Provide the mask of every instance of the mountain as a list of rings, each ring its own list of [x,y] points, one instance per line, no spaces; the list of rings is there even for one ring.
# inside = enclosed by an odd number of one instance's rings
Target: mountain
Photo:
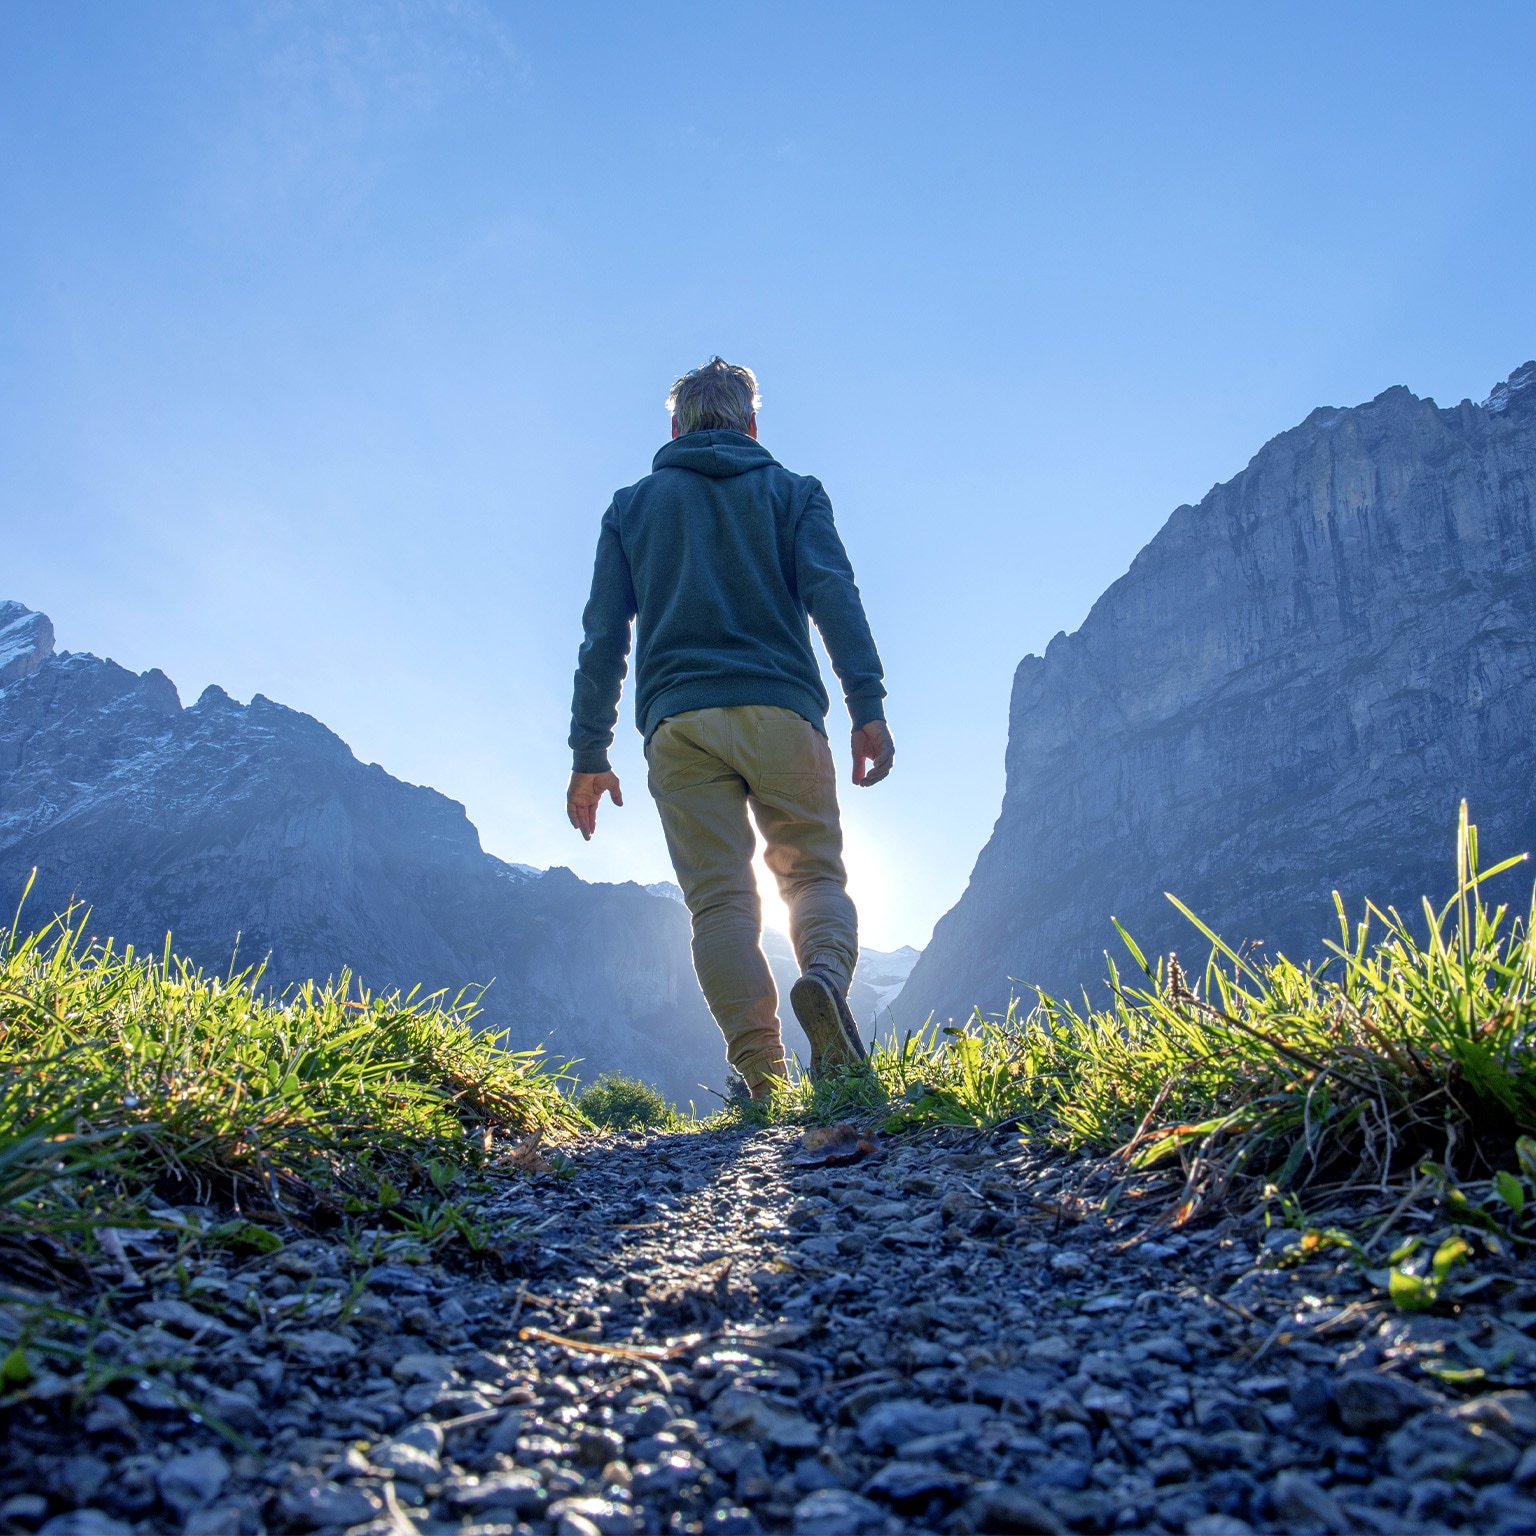
[[[1337,888],[1356,917],[1367,898],[1417,913],[1421,894],[1445,898],[1452,883],[1456,804],[1466,797],[1488,856],[1536,849],[1536,363],[1525,364],[1483,402],[1443,409],[1399,386],[1354,409],[1321,408],[1264,447],[1241,474],[1173,515],[1074,632],[1021,661],[1012,684],[1003,808],[961,900],[943,919],[892,1010],[902,1025],[1000,1008],[1031,985],[1104,999],[1105,949],[1129,964],[1109,921],[1117,916],[1149,956],[1174,950],[1202,963],[1209,947],[1163,897],[1172,891],[1230,942],[1262,941],[1267,953],[1321,958]],[[1496,890],[1523,907],[1530,876],[1509,874]]]
[[[276,987],[351,970],[373,991],[491,984],[483,1015],[521,1048],[547,1039],[555,1054],[584,1057],[583,1076],[611,1067],[645,1077],[684,1104],[724,1080],[723,1044],[692,975],[687,913],[679,903],[635,885],[588,884],[563,867],[540,872],[487,855],[461,804],[357,761],[343,741],[316,720],[258,695],[243,707],[215,686],[185,709],[171,680],[158,670],[138,674],[90,655],[56,653],[48,617],[9,601],[0,607],[0,910],[13,911],[34,865],[39,873],[25,912],[34,927],[78,898],[92,907],[91,932],[158,952],[170,930],[176,951],[218,971],[264,959]]]

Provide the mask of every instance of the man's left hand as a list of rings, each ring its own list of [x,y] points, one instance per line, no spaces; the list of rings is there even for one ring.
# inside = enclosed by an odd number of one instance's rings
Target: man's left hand
[[[858,786],[869,787],[881,781],[890,773],[894,759],[894,744],[889,728],[883,720],[873,720],[852,733],[853,783]]]
[[[567,812],[571,825],[582,833],[585,840],[590,840],[595,832],[597,810],[604,793],[609,793],[615,806],[623,805],[619,778],[612,771],[600,773],[573,773],[568,787],[567,798]]]

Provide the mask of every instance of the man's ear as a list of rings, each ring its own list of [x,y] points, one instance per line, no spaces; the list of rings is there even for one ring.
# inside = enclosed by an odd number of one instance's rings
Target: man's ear
[[[677,417],[674,415],[671,419],[671,437],[675,440],[680,435]]]
[[[747,435],[755,441],[758,437],[758,431],[755,413],[750,418],[747,430]]]

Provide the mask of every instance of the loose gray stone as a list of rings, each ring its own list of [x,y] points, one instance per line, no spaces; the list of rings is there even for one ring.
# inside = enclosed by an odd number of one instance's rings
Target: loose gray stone
[[[341,1485],[314,1477],[302,1477],[289,1484],[280,1495],[279,1506],[289,1520],[304,1529],[335,1525],[344,1527],[363,1523],[376,1517],[383,1508],[382,1501],[375,1495],[361,1488]]]
[[[1319,1526],[1331,1536],[1340,1536],[1349,1530],[1349,1520],[1333,1495],[1304,1473],[1290,1470],[1278,1473],[1271,1490],[1271,1504],[1275,1517],[1282,1522],[1304,1524],[1309,1523]]]
[[[48,1500],[40,1494],[22,1493],[11,1496],[0,1503],[0,1520],[28,1528],[38,1525],[43,1521],[48,1509]]]
[[[1520,1452],[1503,1437],[1443,1413],[1424,1413],[1390,1435],[1384,1444],[1393,1474],[1411,1483],[1433,1478],[1453,1482],[1464,1478],[1478,1484],[1511,1477],[1520,1463]]]
[[[105,1461],[91,1454],[79,1454],[66,1457],[55,1472],[53,1481],[57,1491],[73,1504],[84,1506],[90,1504],[109,1477],[111,1469]]]
[[[1142,1347],[1150,1358],[1166,1363],[1186,1367],[1193,1363],[1193,1357],[1187,1344],[1183,1340],[1167,1334],[1145,1340]]]
[[[1194,1486],[1184,1486],[1166,1493],[1160,1499],[1156,1506],[1158,1518],[1162,1524],[1173,1529],[1187,1528],[1190,1524],[1206,1515],[1209,1504],[1203,1490]]]
[[[135,1309],[136,1315],[146,1322],[161,1324],[179,1333],[194,1337],[199,1335],[217,1339],[226,1339],[234,1336],[235,1330],[219,1319],[203,1312],[183,1300],[166,1298],[144,1302]]]
[[[1004,1486],[978,1490],[966,1504],[965,1513],[972,1527],[983,1533],[1008,1533],[1012,1536],[1066,1536],[1067,1527],[1050,1509],[1020,1489]]]
[[[285,1336],[286,1345],[300,1360],[312,1365],[323,1366],[337,1364],[354,1358],[358,1352],[358,1346],[341,1335],[329,1330],[307,1330]]]
[[[925,1436],[951,1431],[957,1427],[958,1419],[953,1409],[937,1409],[917,1398],[897,1398],[877,1404],[868,1410],[859,1421],[857,1434],[860,1442],[869,1451],[884,1449],[896,1450],[909,1441]]]
[[[206,1448],[172,1458],[160,1468],[156,1479],[159,1492],[163,1501],[185,1519],[188,1515],[213,1503],[228,1481],[231,1469],[225,1457],[216,1449]]]
[[[1030,1372],[1012,1369],[984,1368],[965,1378],[972,1396],[979,1401],[1003,1407],[1037,1407],[1053,1384],[1049,1378]]]
[[[1044,1488],[1061,1488],[1073,1490],[1081,1490],[1087,1487],[1093,1469],[1089,1460],[1071,1457],[1052,1456],[1036,1464],[1031,1479],[1033,1485]]]
[[[411,1426],[396,1436],[373,1449],[368,1458],[374,1465],[416,1482],[425,1482],[438,1476],[442,1470],[440,1458],[443,1444],[443,1431],[435,1421],[425,1421]]]
[[[844,1489],[820,1489],[801,1500],[794,1508],[794,1536],[859,1536],[863,1533],[879,1530],[884,1524],[885,1516],[880,1506],[861,1496]]]
[[[240,1392],[214,1386],[197,1394],[197,1400],[206,1413],[235,1429],[244,1432],[258,1431],[265,1421],[262,1411],[253,1399]]]
[[[582,1428],[574,1438],[578,1462],[589,1467],[600,1467],[624,1454],[625,1444],[623,1437],[610,1429],[602,1428]]]
[[[242,1536],[261,1529],[260,1511],[255,1501],[247,1499],[221,1504],[192,1513],[184,1525],[180,1536]]]
[[[1527,1448],[1522,1454],[1513,1476],[1514,1482],[1522,1486],[1529,1486],[1536,1483],[1536,1445]]]
[[[522,1433],[525,1421],[523,1413],[515,1409],[510,1409],[494,1425],[486,1438],[486,1449],[492,1453],[508,1453],[515,1449],[517,1441]]]
[[[1517,1446],[1527,1446],[1536,1440],[1536,1401],[1528,1391],[1504,1391],[1486,1395],[1458,1405],[1449,1411],[1452,1417],[1497,1433]]]
[[[1501,1536],[1512,1536],[1516,1533],[1536,1532],[1536,1501],[1520,1492],[1505,1485],[1497,1485],[1482,1490],[1474,1501],[1472,1515],[1476,1529],[1494,1531]]]
[[[925,1509],[929,1500],[936,1496],[957,1502],[969,1488],[972,1479],[935,1463],[902,1459],[889,1462],[864,1484],[862,1491],[865,1495],[891,1503],[901,1511],[916,1503]]]
[[[38,1536],[135,1536],[130,1524],[113,1518],[94,1508],[85,1508],[58,1515],[47,1521],[38,1532]]]
[[[455,1372],[454,1363],[445,1356],[427,1353],[410,1353],[402,1356],[393,1365],[391,1374],[394,1380],[402,1385],[421,1383],[438,1386],[445,1386],[453,1379]]]
[[[771,1401],[759,1393],[733,1388],[721,1393],[710,1406],[716,1426],[729,1433],[741,1434],[786,1450],[816,1448],[820,1438],[817,1427],[798,1412]]]
[[[1378,1434],[1396,1428],[1417,1413],[1433,1409],[1438,1401],[1429,1393],[1397,1375],[1357,1371],[1344,1374],[1334,1385],[1334,1394],[1340,1418],[1347,1429],[1356,1434]]]
[[[520,1515],[535,1515],[543,1510],[548,1496],[540,1478],[535,1472],[518,1470],[497,1472],[454,1488],[449,1496],[454,1507],[461,1511],[478,1514],[492,1508],[508,1508]],[[551,1519],[559,1517],[552,1512]]]

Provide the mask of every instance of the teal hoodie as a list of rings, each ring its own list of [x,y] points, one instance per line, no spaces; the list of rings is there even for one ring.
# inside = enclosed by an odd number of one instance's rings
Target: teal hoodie
[[[607,772],[633,621],[637,619],[635,722],[647,741],[664,718],[698,708],[752,704],[780,705],[801,715],[824,733],[829,702],[811,643],[808,620],[815,622],[842,685],[854,729],[883,716],[883,674],[850,564],[833,521],[829,499],[818,480],[790,473],[745,433],[712,430],[689,433],[668,443],[656,454],[651,475],[616,494],[602,521],[575,682],[570,741],[577,772]]]

